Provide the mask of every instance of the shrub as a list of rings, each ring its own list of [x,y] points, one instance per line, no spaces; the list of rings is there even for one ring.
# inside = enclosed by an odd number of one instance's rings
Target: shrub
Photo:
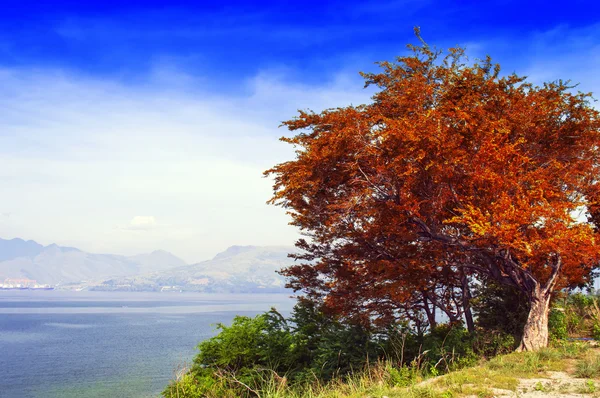
[[[259,384],[261,376],[259,370],[265,368],[272,369],[277,372],[286,373],[295,365],[292,350],[293,337],[286,320],[275,309],[252,318],[244,316],[236,316],[231,326],[218,324],[219,334],[212,338],[201,342],[198,346],[199,352],[195,358],[192,370],[200,384],[207,385],[214,383],[219,374],[234,375],[240,382],[250,386]]]
[[[427,351],[426,357],[432,366],[431,370],[440,371],[448,371],[470,365],[476,362],[479,358],[473,350],[474,335],[471,334],[459,324],[440,324],[424,337],[422,346],[424,352]]]
[[[244,316],[236,316],[229,327],[218,323],[217,328],[221,330],[218,335],[199,344],[199,353],[194,361],[195,365],[202,367],[207,366],[219,366],[233,371],[259,363],[267,363],[281,359],[286,352],[290,343],[290,335],[286,330],[279,329],[271,320],[270,313],[251,318]],[[272,355],[277,351],[280,356]]]
[[[550,341],[561,340],[568,338],[567,325],[567,317],[563,311],[559,309],[553,308],[549,314],[548,326],[549,332]]]
[[[412,385],[418,374],[415,368],[410,367],[404,365],[400,367],[393,367],[388,365],[386,367],[388,379],[388,383],[394,386],[401,387],[406,387]]]
[[[473,349],[477,354],[486,358],[494,357],[498,355],[507,354],[515,350],[517,342],[513,335],[494,330],[490,330],[478,329],[473,344]]]
[[[163,397],[205,397],[211,395],[221,394],[221,396],[227,396],[223,393],[226,388],[223,382],[213,375],[209,374],[200,376],[192,373],[186,373],[181,375],[175,380],[171,382],[163,392]]]
[[[595,322],[592,328],[592,336],[596,341],[600,341],[600,324]]]
[[[566,301],[565,310],[568,335],[582,335],[580,334],[588,335],[590,327],[589,321],[594,302],[594,297],[579,292],[568,296]]]
[[[476,287],[474,296],[477,298],[472,301],[473,311],[477,318],[476,322],[478,327],[487,331],[496,331],[505,335],[512,335],[515,340],[520,340],[523,329],[529,312],[528,299],[523,293],[510,286],[502,285],[492,280],[484,280],[480,285]]]
[[[315,380],[324,381],[349,374],[354,371],[361,371],[370,359],[374,361],[383,356],[383,346],[374,336],[370,329],[359,324],[343,323],[322,313],[317,306],[307,301],[300,301],[289,320],[274,310],[254,317],[239,316],[235,317],[231,326],[217,324],[220,333],[198,345],[199,352],[195,357],[192,372],[196,377],[199,390],[209,390],[215,386],[237,392],[232,396],[242,396],[252,389],[260,389],[266,381],[278,377],[287,382],[298,383]]]
[[[293,342],[292,353],[295,363],[299,365],[293,373],[289,375],[294,381],[307,380],[312,380],[316,377],[323,381],[327,381],[337,376],[342,376],[354,371],[362,370],[369,360],[375,361],[384,355],[384,344],[376,338],[375,331],[363,325],[349,321],[343,322],[331,316],[326,315],[318,306],[308,300],[300,300],[294,309],[290,322],[293,330]]]

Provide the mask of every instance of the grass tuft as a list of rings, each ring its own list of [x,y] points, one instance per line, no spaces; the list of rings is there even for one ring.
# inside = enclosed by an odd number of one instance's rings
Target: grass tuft
[[[596,356],[591,358],[585,358],[577,362],[575,372],[575,376],[582,378],[594,378],[600,376],[600,357]]]

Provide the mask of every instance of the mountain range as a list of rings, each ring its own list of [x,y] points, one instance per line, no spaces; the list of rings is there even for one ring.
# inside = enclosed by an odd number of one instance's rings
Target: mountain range
[[[62,288],[71,288],[97,290],[161,291],[168,290],[214,292],[267,292],[284,291],[285,279],[275,271],[292,264],[288,254],[294,251],[294,247],[276,246],[233,246],[218,254],[211,260],[189,265],[171,253],[161,250],[156,250],[151,253],[129,256],[110,254],[96,254],[85,252],[76,248],[60,246],[55,244],[44,246],[34,241],[16,238],[10,240],[0,239],[0,283],[6,279],[28,279]]]
[[[170,253],[158,250],[151,253],[134,256],[127,256],[108,254],[98,254],[88,253],[76,248],[60,246],[53,244],[44,246],[34,241],[16,238],[9,240],[0,239],[0,281],[7,278],[14,279],[30,279],[42,284],[60,285],[70,283],[90,281],[115,276],[131,275],[164,270],[185,265],[184,261]]]
[[[293,247],[279,246],[233,246],[216,255],[213,259],[195,264],[173,268],[143,275],[138,275],[133,277],[115,278],[104,282],[103,291],[112,286],[117,290],[172,290],[214,292],[237,292],[241,293],[260,292],[280,292],[285,291],[285,279],[275,271],[293,264],[293,260],[288,257],[288,253],[296,251]]]

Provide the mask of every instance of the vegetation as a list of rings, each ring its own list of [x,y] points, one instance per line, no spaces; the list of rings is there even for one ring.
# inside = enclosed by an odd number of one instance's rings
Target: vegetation
[[[541,380],[526,387],[533,391],[595,392],[596,381],[552,380],[547,371],[568,371],[567,377],[600,379],[600,353],[585,342],[567,341],[575,337],[590,336],[598,324],[595,316],[600,297],[577,293],[556,299],[553,307],[551,319],[550,330],[552,348],[523,353],[511,353],[518,342],[513,335],[502,331],[502,327],[484,329],[485,317],[476,317],[476,333],[470,333],[460,324],[441,324],[424,334],[418,335],[415,328],[404,324],[389,325],[384,328],[368,329],[359,324],[352,324],[324,312],[311,301],[301,300],[288,320],[275,310],[253,317],[236,317],[231,326],[219,325],[220,334],[201,343],[192,368],[178,376],[164,391],[164,397],[336,397],[385,396],[392,397],[457,397],[469,395],[490,396],[497,390],[515,391],[523,388],[521,379],[535,377]],[[582,318],[575,327],[567,328],[569,320]]]
[[[424,333],[407,323],[397,323],[375,328],[367,328],[363,325],[324,311],[312,301],[301,299],[288,319],[274,310],[254,317],[236,317],[231,326],[217,324],[220,334],[199,344],[199,351],[191,368],[177,377],[164,392],[165,397],[309,397],[350,396],[371,391],[384,391],[388,394],[418,394],[422,391],[450,392],[451,396],[498,388],[514,390],[520,377],[538,376],[549,370],[564,370],[567,360],[578,360],[570,365],[575,377],[600,378],[600,357],[584,355],[590,346],[585,343],[569,343],[568,339],[591,336],[598,327],[597,311],[600,297],[581,293],[566,295],[555,300],[551,314],[550,332],[553,348],[525,354],[511,354],[519,340],[512,332],[520,330],[518,322],[526,322],[523,317],[516,317],[512,326],[510,319],[497,316],[509,305],[497,299],[497,288],[479,289],[496,297],[495,305],[485,306],[485,313],[478,312],[480,307],[475,305],[476,332],[470,333],[460,324],[440,324]],[[509,290],[504,296],[506,303],[513,300]],[[423,383],[438,375],[447,375],[442,378]],[[489,323],[496,315],[501,323]],[[477,385],[465,389],[464,383]],[[489,302],[489,298],[483,296],[481,302]]]
[[[573,87],[562,81],[536,86],[514,74],[504,76],[490,58],[470,63],[463,49],[453,48],[444,54],[422,42],[422,46],[409,46],[413,54],[380,64],[382,72],[363,75],[367,84],[380,88],[369,104],[325,110],[320,113],[302,110],[296,118],[282,123],[297,135],[281,139],[297,148],[295,159],[274,166],[265,174],[275,178],[273,203],[287,209],[294,224],[309,238],[298,241],[300,263],[284,270],[293,288],[304,292],[311,299],[322,300],[331,311],[363,322],[386,323],[398,318],[435,327],[435,314],[441,310],[452,323],[464,319],[469,332],[475,332],[471,307],[472,290],[488,280],[514,288],[528,312],[520,334],[520,350],[534,350],[547,346],[549,306],[554,292],[588,283],[600,256],[596,225],[600,218],[600,186],[597,182],[600,165],[600,114],[592,107],[590,94],[572,92]]]

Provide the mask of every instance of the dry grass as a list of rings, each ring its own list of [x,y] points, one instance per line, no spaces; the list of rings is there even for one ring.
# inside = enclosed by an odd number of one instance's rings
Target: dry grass
[[[597,395],[596,388],[600,388],[600,367],[600,350],[591,348],[587,343],[570,343],[536,352],[514,353],[497,357],[476,366],[452,372],[442,376],[427,378],[417,371],[406,370],[401,372],[386,363],[375,364],[369,370],[327,383],[312,382],[299,386],[289,386],[281,376],[266,373],[263,387],[254,394],[262,398],[357,398],[361,397],[380,398],[433,398],[521,396],[538,396],[567,394],[581,393]],[[185,388],[183,384],[172,397],[183,398],[198,397],[191,388]],[[234,393],[228,394],[222,390],[219,397],[236,397]],[[185,374],[180,381],[191,381]]]

